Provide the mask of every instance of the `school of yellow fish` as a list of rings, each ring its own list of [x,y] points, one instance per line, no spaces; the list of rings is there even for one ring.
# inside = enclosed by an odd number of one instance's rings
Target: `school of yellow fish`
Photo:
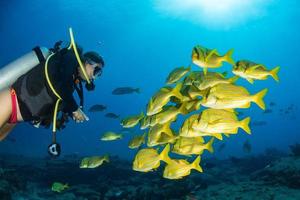
[[[158,90],[150,99],[147,105],[146,114],[142,113],[132,116],[126,118],[121,121],[121,125],[125,128],[131,128],[139,124],[141,130],[145,130],[144,134],[136,136],[129,142],[129,148],[134,149],[139,149],[133,161],[133,170],[143,172],[148,172],[157,169],[163,160],[165,164],[163,177],[169,179],[180,179],[190,174],[192,169],[202,172],[204,171],[200,165],[201,156],[206,149],[209,153],[214,153],[213,144],[215,140],[222,140],[224,134],[227,138],[237,133],[241,129],[248,134],[252,134],[249,126],[250,120],[250,116],[243,119],[238,119],[238,112],[234,109],[242,109],[249,108],[253,102],[262,109],[265,110],[264,97],[269,89],[263,89],[255,94],[251,94],[245,87],[237,85],[236,81],[240,78],[242,78],[253,84],[255,80],[266,80],[270,75],[274,80],[279,81],[278,75],[279,67],[269,70],[262,64],[259,64],[252,61],[242,60],[236,62],[232,59],[233,49],[229,50],[226,54],[222,55],[215,49],[211,49],[198,45],[193,48],[192,53],[192,63],[203,70],[193,71],[191,66],[186,67],[182,66],[173,70],[166,79],[166,86]],[[232,76],[227,79],[227,73],[221,73],[209,71],[209,69],[213,69],[220,68],[225,62],[232,66]],[[105,133],[101,140],[113,140],[123,138],[119,134]],[[180,114],[184,119],[179,129],[176,130],[171,126],[180,122],[176,120]],[[170,157],[170,153],[187,156],[187,159],[175,159]],[[194,161],[190,163],[186,160],[195,155]],[[158,148],[164,146],[163,150],[158,154]],[[144,143],[148,148],[140,148]]]

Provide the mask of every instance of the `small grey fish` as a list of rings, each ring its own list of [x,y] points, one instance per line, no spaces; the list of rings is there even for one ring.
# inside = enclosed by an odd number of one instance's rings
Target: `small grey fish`
[[[127,94],[138,93],[138,94],[140,93],[140,89],[139,88],[125,87],[121,87],[114,89],[112,92],[113,95],[123,95]]]
[[[110,118],[117,119],[121,116],[119,115],[117,115],[114,113],[107,113],[106,112],[105,117]]]
[[[277,104],[274,102],[270,102],[269,106],[270,105],[271,106],[275,106]]]
[[[89,112],[100,112],[105,110],[106,108],[106,106],[100,104],[96,104],[94,105],[89,108]]]
[[[246,153],[250,153],[252,149],[251,145],[249,141],[250,140],[246,140],[243,145],[243,151]]]

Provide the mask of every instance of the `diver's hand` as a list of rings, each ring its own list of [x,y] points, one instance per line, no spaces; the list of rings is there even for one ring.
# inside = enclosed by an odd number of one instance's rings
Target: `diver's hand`
[[[81,109],[80,107],[74,112],[73,113],[73,120],[77,121],[75,122],[77,123],[85,121],[85,120],[88,121],[89,119],[84,113]]]

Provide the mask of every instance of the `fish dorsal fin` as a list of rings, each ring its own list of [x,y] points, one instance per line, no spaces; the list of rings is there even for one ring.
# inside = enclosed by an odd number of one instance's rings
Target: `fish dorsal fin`
[[[206,55],[205,61],[207,62],[213,54],[217,54],[217,49],[212,49],[214,50],[211,50],[207,56]]]

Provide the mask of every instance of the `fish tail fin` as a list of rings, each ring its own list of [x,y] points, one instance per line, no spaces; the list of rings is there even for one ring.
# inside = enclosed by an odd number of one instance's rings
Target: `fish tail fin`
[[[200,165],[201,159],[200,154],[199,157],[198,155],[196,159],[195,159],[191,165],[192,169],[194,169],[200,172],[203,172],[203,170],[201,166]]]
[[[280,66],[278,66],[276,67],[270,71],[271,76],[274,78],[274,81],[275,79],[278,83],[279,81],[278,73],[280,69]]]
[[[232,57],[232,56],[234,49],[230,49],[225,55],[224,57],[225,61],[226,61],[231,64],[234,65],[235,63]]]
[[[220,133],[214,133],[213,136],[218,139],[221,140],[223,140],[222,134]]]
[[[251,119],[252,118],[248,117],[246,118],[241,121],[240,122],[240,128],[242,128],[246,133],[251,134],[251,130],[249,126],[249,124]]]
[[[174,96],[180,99],[184,98],[183,97],[181,93],[180,92],[181,89],[183,85],[183,83],[178,83],[175,87],[174,89],[173,87],[172,93]]]
[[[167,144],[163,150],[160,154],[161,155],[159,155],[161,160],[167,163],[170,163],[171,161],[171,159],[168,155],[168,154],[170,150],[170,144]]]
[[[239,78],[239,76],[234,76],[228,79],[230,83],[235,83]]]
[[[253,96],[253,100],[261,109],[265,110],[265,104],[263,100],[263,99],[266,94],[268,90],[266,87],[265,89],[264,89],[256,94],[254,95]]]
[[[212,144],[213,144],[214,140],[214,138],[211,138],[210,140],[206,145],[207,150],[211,153],[215,152],[214,151]]]

